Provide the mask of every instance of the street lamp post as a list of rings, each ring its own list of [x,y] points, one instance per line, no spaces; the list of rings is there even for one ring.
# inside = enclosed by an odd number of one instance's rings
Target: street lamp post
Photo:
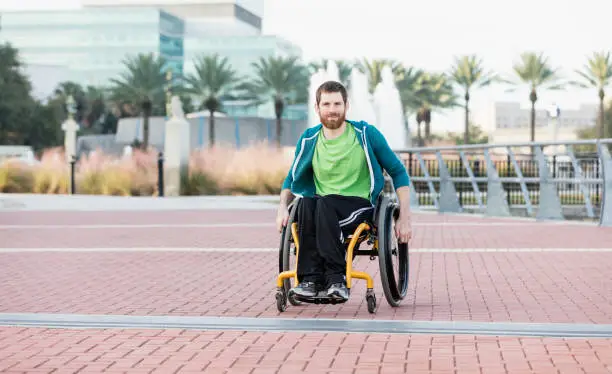
[[[171,87],[172,75],[172,70],[168,69],[166,73],[166,87],[165,92],[166,90],[166,117],[169,118],[171,117],[172,109],[172,102],[171,104],[172,98],[172,91]]]
[[[74,170],[76,159],[76,135],[80,125],[75,121],[74,116],[76,112],[76,103],[72,95],[69,95],[66,101],[66,107],[68,114],[67,118],[62,125],[62,129],[65,133],[64,145],[64,149],[66,161],[70,164],[70,190],[72,194],[75,191]]]

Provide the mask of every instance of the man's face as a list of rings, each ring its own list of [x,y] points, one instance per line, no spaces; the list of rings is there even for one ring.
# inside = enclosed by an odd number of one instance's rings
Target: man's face
[[[327,128],[332,129],[337,129],[345,122],[347,106],[344,102],[340,92],[322,92],[319,104],[316,106],[316,110],[320,118],[321,123]]]

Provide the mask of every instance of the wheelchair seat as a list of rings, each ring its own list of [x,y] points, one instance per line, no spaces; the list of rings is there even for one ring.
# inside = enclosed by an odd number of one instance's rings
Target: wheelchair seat
[[[358,239],[358,243],[360,243],[368,238],[371,234],[372,229],[374,225],[370,220],[362,222],[365,223],[371,228],[369,230],[365,230],[361,232]],[[344,239],[344,244],[348,244],[353,237],[355,233],[356,230],[350,234],[346,237]]]
[[[359,253],[360,255],[362,251],[359,250],[360,246],[363,242],[368,241],[372,238],[373,230],[374,226],[372,222],[368,221],[364,221],[370,228],[366,230],[361,231],[357,240],[354,246],[353,255],[353,260]],[[348,250],[351,241],[355,234],[356,230],[344,238],[344,242],[345,250],[349,251]]]

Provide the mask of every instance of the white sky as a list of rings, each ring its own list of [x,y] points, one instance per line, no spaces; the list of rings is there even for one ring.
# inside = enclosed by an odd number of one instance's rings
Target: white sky
[[[422,1],[388,0],[265,0],[264,33],[282,36],[300,46],[306,60],[323,57],[352,58],[359,57],[396,59],[405,64],[432,70],[448,70],[454,55],[474,53],[482,57],[487,67],[512,78],[512,66],[521,52],[529,50],[544,52],[566,77],[575,78],[574,69],[583,67],[587,56],[594,51],[610,47],[610,21],[612,17],[612,2],[605,0],[430,0]],[[474,116],[478,118],[488,113],[494,101],[508,100],[521,102],[526,108],[529,104],[526,88],[511,94],[505,92],[505,86],[472,92]],[[582,103],[597,103],[596,92],[570,88],[562,92],[540,92],[539,106],[544,107],[555,101],[563,108],[576,108]],[[7,9],[43,9],[74,8],[79,6],[79,0],[0,0],[0,7]],[[436,114],[431,125],[454,131],[459,130],[463,124],[461,110],[444,116]]]

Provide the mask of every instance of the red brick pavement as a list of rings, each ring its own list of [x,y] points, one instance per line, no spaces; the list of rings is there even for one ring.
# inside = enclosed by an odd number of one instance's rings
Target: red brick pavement
[[[580,339],[453,336],[323,333],[309,333],[211,332],[176,330],[63,330],[24,328],[0,328],[0,372],[7,373],[95,373],[104,371],[111,373],[247,373],[251,374],[308,372],[313,373],[374,373],[378,374],[411,373],[495,374],[500,373],[519,374],[523,373],[552,374],[578,373],[599,374],[612,372],[612,339]]]
[[[0,214],[0,225],[96,225],[197,224],[269,223],[270,227],[156,227],[84,228],[72,229],[68,227],[58,228],[0,229],[0,248],[97,247],[278,247],[279,237],[274,227],[275,215],[274,210],[250,211],[225,211],[115,212],[25,212]],[[612,247],[612,229],[580,224],[566,224],[536,223],[506,219],[435,215],[415,213],[414,218],[414,237],[411,243],[412,248],[606,248]],[[493,226],[486,226],[487,223],[497,223]]]
[[[50,253],[0,253],[0,312],[32,312],[155,315],[210,315],[262,317],[278,316],[274,296],[278,262],[276,253],[194,253],[190,252],[140,253]],[[612,323],[612,283],[609,273],[612,262],[612,253],[417,253],[411,255],[411,272],[409,293],[402,307],[390,308],[383,297],[377,262],[365,257],[358,257],[354,268],[366,270],[373,276],[380,308],[375,316],[368,314],[364,299],[365,281],[356,280],[350,301],[342,305],[308,305],[288,308],[281,316],[292,318],[368,318],[418,320],[462,320],[483,321]]]
[[[290,306],[286,313],[278,314],[274,299],[274,282],[277,271],[277,253],[165,252],[114,252],[68,253],[41,252],[37,253],[0,253],[0,312],[83,313],[150,315],[190,315],[304,318],[363,318],[413,320],[612,323],[611,252],[473,253],[412,253],[409,295],[400,309],[388,307],[381,291],[377,262],[359,257],[355,267],[373,274],[380,308],[375,316],[368,313],[364,301],[365,282],[357,280],[350,302],[335,306]],[[167,330],[82,330],[0,327],[0,373],[144,372],[269,373],[486,373],[612,373],[612,339],[572,339],[418,335],[222,332]],[[412,248],[608,248],[612,242],[612,230],[581,225],[531,224],[525,221],[425,214],[415,214],[415,235]],[[182,228],[14,229],[0,228],[0,248],[197,246],[202,247],[278,247],[278,234],[270,228]],[[146,224],[273,223],[274,211],[109,212],[36,212],[0,213],[0,225]],[[489,221],[508,225],[481,225]],[[429,225],[443,221],[449,225]]]

